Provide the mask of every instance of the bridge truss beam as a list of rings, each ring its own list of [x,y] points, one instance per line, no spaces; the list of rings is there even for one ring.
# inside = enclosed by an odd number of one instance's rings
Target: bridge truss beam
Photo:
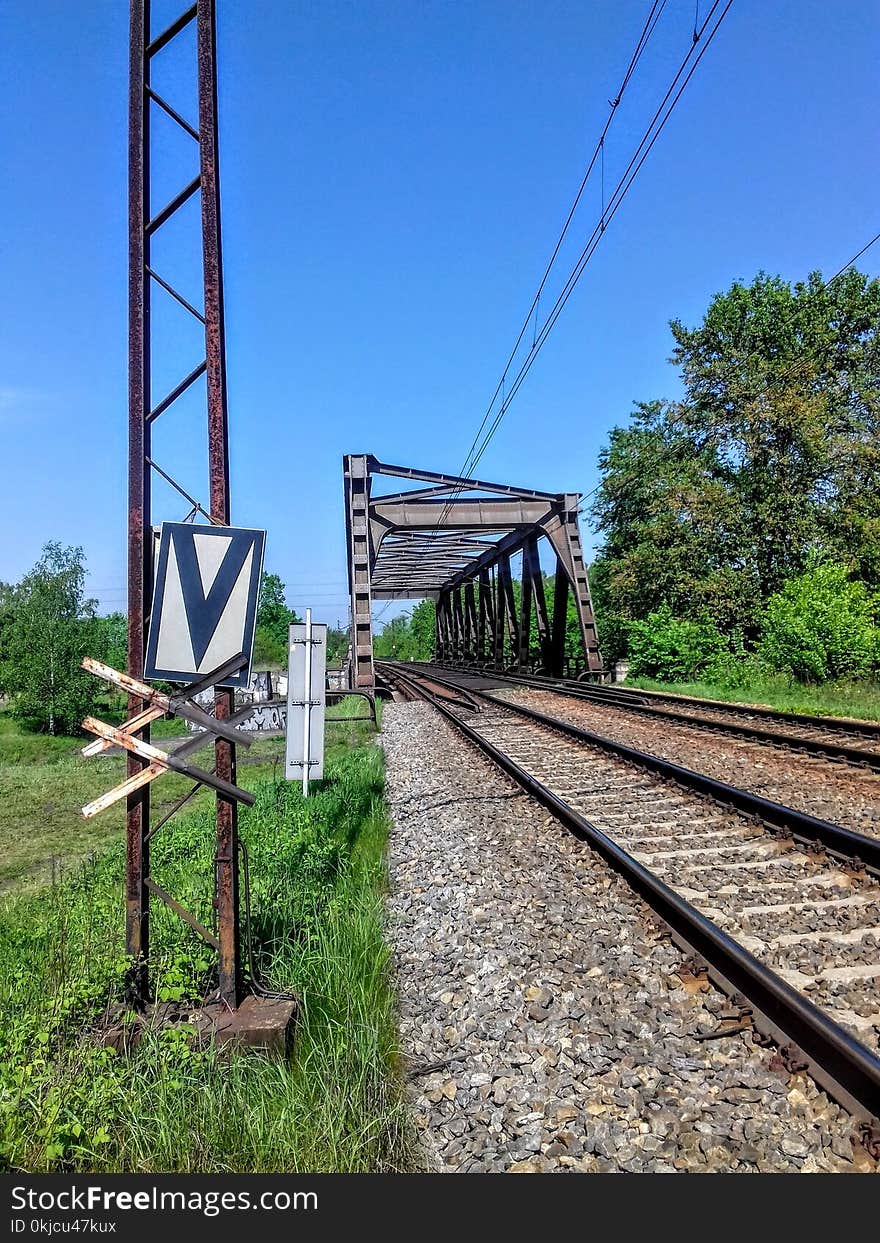
[[[602,665],[577,517],[580,496],[568,493],[549,493],[382,463],[371,455],[348,455],[343,458],[349,583],[352,621],[349,683],[352,688],[374,687],[371,610],[374,599],[434,599],[436,603],[435,655],[438,660],[465,665],[522,671],[540,669],[557,676],[567,672],[599,675]],[[546,539],[556,558],[552,616],[547,604],[539,550],[539,540]],[[383,495],[373,495],[373,480],[378,476],[398,477],[430,486]],[[578,637],[577,652],[565,650],[569,597],[574,601]],[[517,603],[511,560],[521,555],[520,599]]]

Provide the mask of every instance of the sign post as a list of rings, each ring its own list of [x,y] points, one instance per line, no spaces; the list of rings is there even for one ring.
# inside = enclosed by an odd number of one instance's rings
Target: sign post
[[[311,756],[310,737],[311,739],[312,673],[311,644],[312,634],[311,609],[307,607],[305,623],[305,648],[306,652],[304,689],[303,736],[303,756],[305,760],[302,767],[302,791],[304,797],[308,797],[309,789],[309,764]]]
[[[304,797],[308,796],[310,780],[323,777],[325,706],[326,702],[325,681],[327,625],[311,623],[311,609],[306,609],[306,622],[291,624],[289,631],[289,657],[286,758],[286,775],[289,780],[301,779]]]

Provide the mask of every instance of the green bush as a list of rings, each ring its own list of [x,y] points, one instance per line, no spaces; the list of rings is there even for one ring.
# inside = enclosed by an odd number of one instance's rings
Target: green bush
[[[714,625],[706,620],[697,621],[675,618],[669,605],[665,603],[644,619],[630,623],[628,629],[629,672],[633,676],[649,677],[664,681],[684,680],[700,675],[724,654],[726,647],[725,640]]]
[[[788,673],[800,680],[817,682],[844,677],[866,677],[876,668],[880,654],[880,631],[875,623],[878,603],[863,583],[851,580],[845,567],[841,564],[825,563],[813,566],[803,574],[788,580],[781,591],[770,597],[764,611],[759,653],[768,666],[778,672]]]

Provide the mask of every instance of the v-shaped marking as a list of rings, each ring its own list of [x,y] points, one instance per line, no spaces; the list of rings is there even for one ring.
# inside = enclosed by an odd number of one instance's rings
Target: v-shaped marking
[[[207,595],[204,593],[194,538],[194,534],[204,534],[206,529],[196,527],[187,532],[175,530],[172,534],[193,654],[196,667],[200,666],[249,553],[254,545],[254,535],[248,531],[238,534],[224,530],[222,538],[231,540]]]

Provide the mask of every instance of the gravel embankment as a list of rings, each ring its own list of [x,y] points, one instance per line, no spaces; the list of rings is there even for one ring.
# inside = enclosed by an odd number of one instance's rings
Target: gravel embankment
[[[781,1076],[770,1069],[771,1051],[752,1044],[748,1033],[703,1041],[731,1010],[726,997],[690,978],[681,952],[653,922],[649,911],[603,861],[524,796],[424,704],[391,704],[383,716],[389,798],[394,824],[389,850],[391,931],[396,960],[404,1053],[412,1069],[413,1100],[429,1166],[450,1171],[556,1170],[607,1171],[848,1171],[875,1166],[851,1140],[852,1120],[805,1076]]]
[[[607,707],[540,690],[505,690],[495,692],[500,700],[517,703],[747,790],[768,799],[871,836],[880,836],[880,772],[874,770],[691,726],[614,707]]]

